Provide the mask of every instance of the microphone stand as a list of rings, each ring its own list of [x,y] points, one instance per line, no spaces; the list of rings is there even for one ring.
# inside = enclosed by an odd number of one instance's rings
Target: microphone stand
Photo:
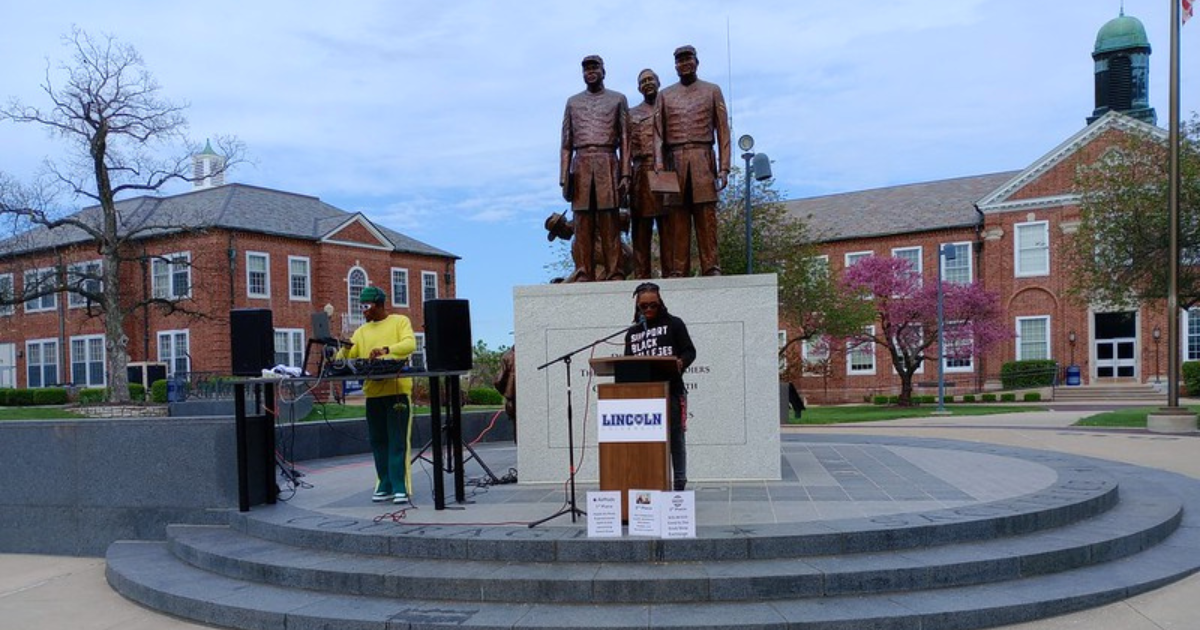
[[[576,492],[576,473],[574,451],[572,398],[571,369],[572,356],[606,341],[635,329],[639,324],[625,327],[607,336],[597,340],[536,367],[539,371],[561,361],[564,365],[566,376],[567,411],[569,468],[569,492],[567,505],[553,514],[537,521],[530,523],[527,527],[532,528],[565,514],[570,514],[572,523],[577,522],[577,516],[586,516],[586,512],[577,507]]]

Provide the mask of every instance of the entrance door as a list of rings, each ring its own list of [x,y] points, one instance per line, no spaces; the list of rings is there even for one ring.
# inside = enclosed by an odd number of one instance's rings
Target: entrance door
[[[0,388],[16,388],[16,382],[15,375],[16,371],[15,343],[0,343]]]
[[[1136,329],[1136,312],[1118,312],[1116,313],[1095,313],[1095,336],[1096,376],[1100,379],[1131,379],[1137,376]]]

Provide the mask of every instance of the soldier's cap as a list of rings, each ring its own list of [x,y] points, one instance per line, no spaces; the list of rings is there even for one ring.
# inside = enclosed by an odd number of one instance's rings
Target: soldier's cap
[[[556,238],[560,238],[564,240],[569,240],[574,234],[573,227],[565,218],[562,213],[552,213],[545,221],[545,228],[548,232],[547,237],[547,241],[552,241]]]
[[[366,304],[371,303],[381,303],[386,301],[386,295],[384,291],[374,286],[366,286],[361,292],[359,298],[360,303]]]
[[[603,59],[598,55],[589,55],[584,57],[581,63],[582,66],[586,66],[590,63],[595,63],[603,67],[604,63]]]
[[[686,54],[690,54],[693,56],[697,56],[695,48],[691,45],[685,45],[677,48],[674,52],[674,57],[677,59],[682,56]]]

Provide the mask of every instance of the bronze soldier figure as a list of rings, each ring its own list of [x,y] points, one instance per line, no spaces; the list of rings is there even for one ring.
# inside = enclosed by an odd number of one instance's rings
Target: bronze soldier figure
[[[662,91],[658,98],[658,130],[661,135],[663,148],[656,155],[656,164],[676,172],[681,192],[677,201],[669,210],[670,264],[664,266],[668,276],[674,277],[687,276],[691,273],[690,242],[694,222],[702,275],[711,276],[721,274],[717,256],[717,235],[716,206],[719,191],[726,186],[731,157],[730,133],[726,105],[719,86],[699,79],[696,74],[699,63],[694,47],[689,45],[677,48],[674,53],[676,70],[680,80]],[[717,146],[717,160],[713,153],[714,135]]]
[[[620,200],[627,190],[629,175],[628,156],[628,107],[626,97],[619,92],[605,89],[603,60],[597,55],[589,55],[582,60],[582,71],[586,89],[568,99],[563,118],[560,169],[560,184],[565,199],[570,202],[574,217],[575,238],[571,248],[576,270],[573,275],[580,281],[625,279],[620,264],[621,249],[618,212]],[[601,246],[599,252],[592,246],[598,236]],[[603,271],[593,277],[597,263]]]
[[[658,230],[660,261],[665,272],[669,255],[669,239],[667,235],[667,217],[658,194],[651,190],[650,173],[654,171],[656,133],[655,128],[656,103],[660,84],[658,75],[650,69],[643,69],[638,76],[638,89],[644,98],[643,102],[629,111],[630,149],[632,168],[632,189],[629,203],[632,220],[632,247],[635,257],[635,273],[638,278],[652,278],[651,250],[655,226]]]

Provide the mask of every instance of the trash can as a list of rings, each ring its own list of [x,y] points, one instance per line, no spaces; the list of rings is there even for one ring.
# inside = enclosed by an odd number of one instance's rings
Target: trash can
[[[167,402],[172,403],[183,402],[184,398],[184,383],[181,379],[175,378],[167,379]]]
[[[1081,368],[1077,365],[1072,365],[1067,367],[1066,372],[1066,386],[1081,386]]]

